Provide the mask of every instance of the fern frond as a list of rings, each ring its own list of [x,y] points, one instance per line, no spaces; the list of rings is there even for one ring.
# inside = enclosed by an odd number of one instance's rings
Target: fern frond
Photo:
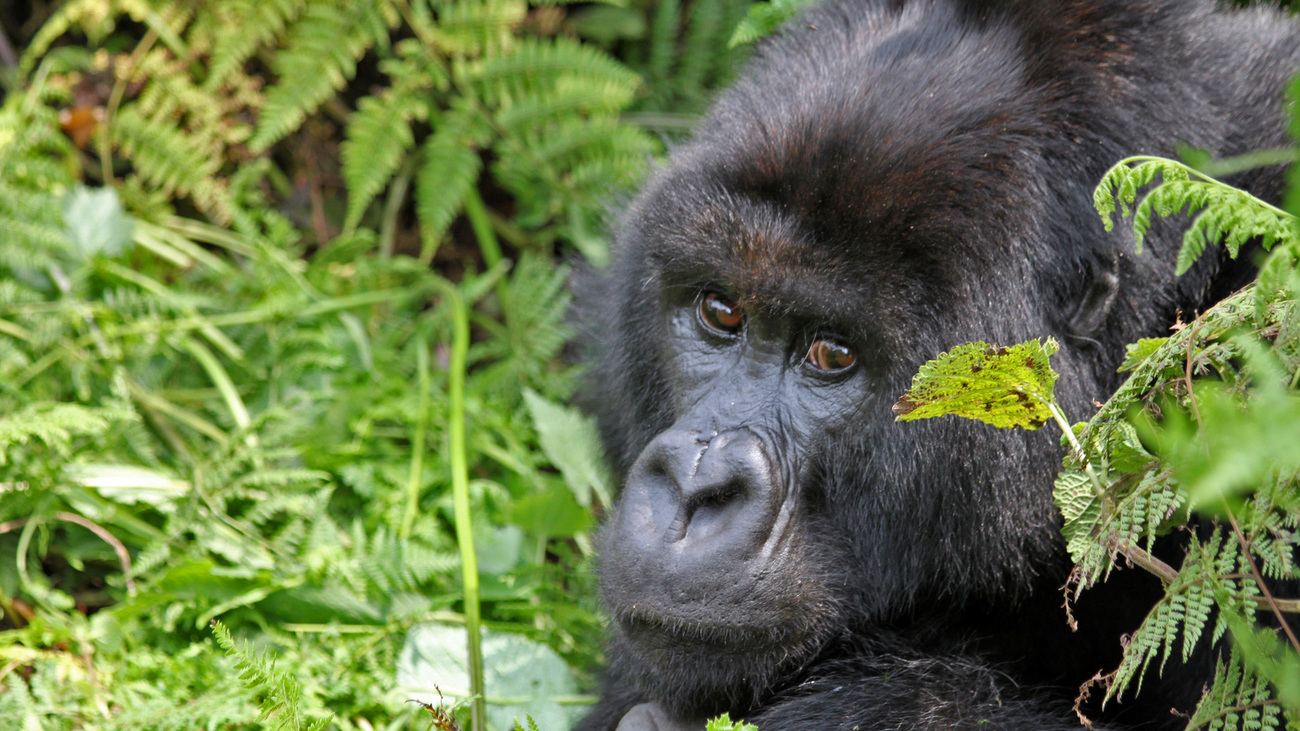
[[[1245,668],[1234,648],[1226,665],[1222,660],[1217,661],[1214,682],[1205,693],[1187,724],[1187,730],[1206,729],[1210,731],[1243,731],[1249,730],[1272,731],[1281,728],[1281,707],[1273,698],[1271,690],[1267,682]]]
[[[525,19],[527,12],[527,3],[519,0],[460,0],[455,3],[445,4],[439,10],[438,23],[434,30],[434,41],[441,52],[452,57],[474,57],[484,55],[496,56],[510,49],[516,40],[513,31]]]
[[[66,452],[74,437],[102,434],[108,430],[114,422],[134,418],[132,414],[118,409],[86,407],[74,404],[54,403],[41,403],[27,406],[11,414],[0,417],[0,466],[7,463],[6,453],[11,446],[26,444],[35,439],[60,452]]]
[[[348,185],[349,197],[344,228],[353,229],[372,200],[383,188],[398,168],[404,155],[415,144],[410,122],[427,119],[430,111],[429,100],[435,87],[440,85],[441,71],[427,56],[423,48],[416,42],[402,42],[398,51],[405,57],[380,64],[382,69],[393,81],[393,85],[376,95],[361,99],[345,131],[345,140],[342,145],[343,173]]]
[[[679,58],[676,74],[680,91],[688,98],[693,99],[701,96],[718,58],[715,52],[714,39],[720,34],[724,11],[723,0],[697,0],[691,6],[681,54]]]
[[[27,76],[45,56],[55,41],[70,31],[74,26],[78,26],[92,42],[98,42],[115,28],[115,14],[105,12],[104,0],[74,0],[63,5],[43,23],[24,51],[20,64],[21,75]]]
[[[66,137],[59,132],[57,118],[53,111],[43,104],[33,103],[29,96],[11,95],[0,109],[0,229],[6,234],[6,245],[0,247],[0,265],[13,270],[18,268],[43,269],[56,261],[58,255],[71,249],[64,228],[61,197],[74,181],[70,169],[64,162],[73,153]]]
[[[257,127],[248,145],[255,152],[262,152],[300,125],[309,114],[354,76],[357,61],[373,43],[370,28],[361,22],[375,10],[370,0],[307,0],[306,8],[289,29],[285,48],[274,56],[272,66],[279,80],[266,91],[266,103],[259,116]]]
[[[216,20],[228,22],[225,32],[221,32],[216,36],[208,63],[207,78],[203,87],[210,93],[225,83],[230,75],[247,61],[259,47],[270,42],[281,34],[286,27],[298,17],[304,6],[304,0],[227,0],[213,8]]]
[[[301,709],[302,697],[302,685],[295,677],[276,668],[274,658],[269,658],[267,650],[257,654],[246,642],[241,645],[234,640],[229,631],[220,621],[214,620],[211,627],[218,643],[230,658],[234,658],[236,669],[240,671],[239,679],[247,690],[263,695],[258,721],[271,721],[265,725],[278,731],[320,731],[329,723],[330,717],[313,722],[308,721]]]
[[[608,84],[635,90],[640,83],[636,74],[599,49],[562,38],[551,40],[523,39],[507,54],[455,64],[454,73],[459,80],[472,86],[488,105],[506,107],[519,98],[537,90],[553,89],[566,78],[589,88]]]
[[[430,255],[436,249],[447,229],[461,210],[467,195],[477,184],[483,164],[474,144],[485,137],[486,128],[476,113],[470,110],[454,110],[443,115],[438,126],[422,147],[422,160],[416,183],[415,197],[417,216],[420,223],[425,255]]]
[[[1247,193],[1217,181],[1175,161],[1161,158],[1137,157],[1122,161],[1108,171],[1094,193],[1094,204],[1107,230],[1111,230],[1113,216],[1117,203],[1124,216],[1128,216],[1141,191],[1160,177],[1160,182],[1147,192],[1132,214],[1136,251],[1141,254],[1145,237],[1155,217],[1168,217],[1185,210],[1192,222],[1185,232],[1176,263],[1176,273],[1181,275],[1186,272],[1210,244],[1222,244],[1234,258],[1242,245],[1256,239],[1266,251],[1281,241],[1300,242],[1300,225],[1293,216]]]
[[[668,78],[672,72],[677,54],[677,40],[681,23],[681,9],[680,0],[657,0],[651,26],[649,57],[647,67],[648,75],[653,82],[660,82]],[[659,88],[661,84],[653,83],[654,87]]]
[[[132,159],[141,178],[162,191],[190,197],[218,223],[228,223],[233,217],[233,203],[230,198],[227,183],[217,177],[222,159],[219,148],[213,141],[194,137],[169,118],[144,117],[134,104],[122,107],[115,119],[112,134],[123,153]]]

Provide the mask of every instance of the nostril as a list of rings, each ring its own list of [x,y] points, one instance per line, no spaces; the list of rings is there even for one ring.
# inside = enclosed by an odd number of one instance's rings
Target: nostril
[[[690,513],[700,509],[719,508],[736,499],[743,497],[746,492],[744,484],[738,480],[733,480],[716,487],[712,487],[697,491],[688,498],[687,507]]]

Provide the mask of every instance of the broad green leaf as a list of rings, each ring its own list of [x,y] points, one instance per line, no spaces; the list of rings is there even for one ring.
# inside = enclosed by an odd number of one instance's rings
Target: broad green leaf
[[[1050,367],[1049,358],[1059,350],[1056,340],[1049,338],[1041,343],[1036,339],[1016,346],[995,348],[983,342],[961,345],[924,364],[914,378],[911,387],[892,408],[899,421],[911,421],[951,414],[979,420],[1000,428],[1019,427],[1036,430],[1052,416],[1048,404],[1054,404],[1053,390],[1057,375]]]
[[[517,634],[487,630],[483,634],[484,687],[486,692],[488,724],[490,729],[512,729],[515,717],[532,717],[541,729],[569,729],[585,711],[583,706],[559,705],[556,697],[576,695],[577,685],[571,670],[553,649]],[[423,623],[410,628],[397,661],[396,678],[402,697],[438,705],[467,697],[469,686],[466,657],[467,638],[465,628]]]
[[[111,188],[92,189],[82,185],[77,185],[65,195],[63,202],[63,209],[66,233],[80,255],[85,258],[101,255],[109,258],[116,257],[125,252],[132,244],[133,221],[126,213],[116,191]]]
[[[523,393],[538,432],[540,445],[552,464],[561,471],[575,498],[583,507],[590,507],[593,493],[606,505],[611,505],[610,475],[602,460],[601,443],[593,420],[575,409],[555,404],[527,388]]]

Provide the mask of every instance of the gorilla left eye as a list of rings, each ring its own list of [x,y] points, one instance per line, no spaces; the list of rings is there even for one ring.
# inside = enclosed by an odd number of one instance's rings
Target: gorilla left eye
[[[825,339],[819,339],[812,343],[805,359],[806,363],[817,370],[825,372],[842,371],[852,366],[856,361],[857,356],[851,348],[833,340]]]
[[[721,296],[715,293],[710,293],[705,295],[700,299],[698,307],[698,315],[701,322],[708,328],[717,333],[725,335],[735,335],[742,329],[744,318],[742,313],[736,303],[726,300]]]

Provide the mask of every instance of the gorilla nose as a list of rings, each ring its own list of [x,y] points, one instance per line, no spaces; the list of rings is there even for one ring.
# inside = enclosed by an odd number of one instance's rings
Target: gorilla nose
[[[640,526],[627,526],[639,540],[654,544],[644,548],[662,550],[666,545],[679,552],[735,553],[737,558],[752,556],[765,540],[772,527],[784,493],[778,471],[774,469],[762,439],[748,428],[708,436],[676,430],[663,433],[647,448],[630,472],[622,515]]]

